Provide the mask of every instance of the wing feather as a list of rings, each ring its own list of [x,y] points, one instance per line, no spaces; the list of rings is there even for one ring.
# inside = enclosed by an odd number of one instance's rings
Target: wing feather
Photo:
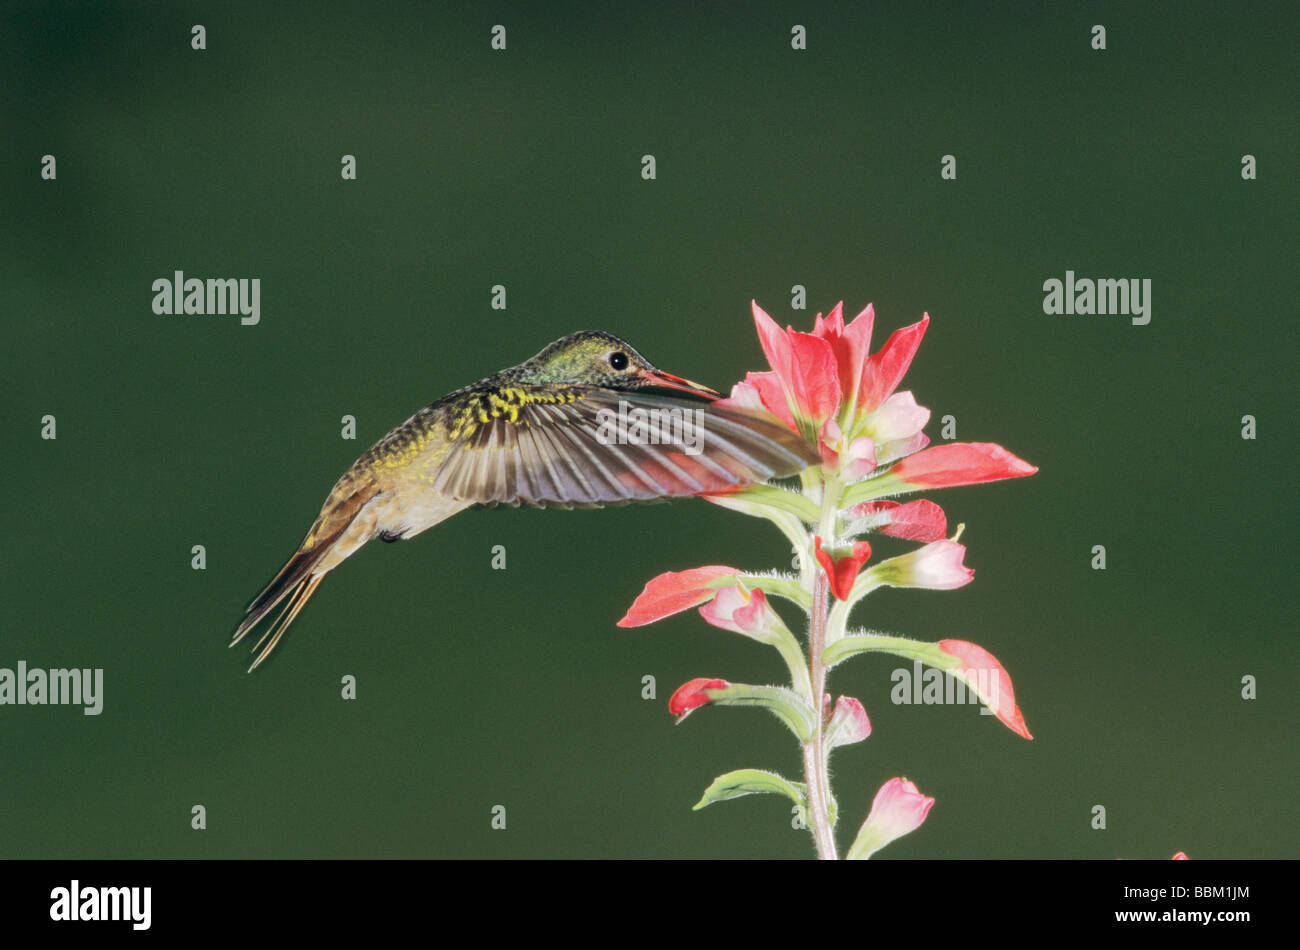
[[[615,391],[593,387],[556,385],[485,396],[475,429],[434,463],[433,484],[442,493],[469,503],[585,507],[694,495],[790,475],[820,461],[815,451],[774,418],[737,409],[716,409],[706,402],[650,393]]]
[[[611,446],[590,442],[585,432],[572,425],[566,425],[555,431],[557,435],[563,437],[571,448],[576,466],[590,476],[593,490],[589,500],[632,500],[633,494],[606,464],[604,457],[616,462],[617,457],[608,451]]]
[[[572,483],[566,486],[557,500],[564,502],[591,502],[601,497],[589,480],[573,449],[573,442],[568,427],[569,420],[556,407],[546,406],[544,416],[552,425],[539,427],[536,432],[547,440],[549,455],[572,479]]]

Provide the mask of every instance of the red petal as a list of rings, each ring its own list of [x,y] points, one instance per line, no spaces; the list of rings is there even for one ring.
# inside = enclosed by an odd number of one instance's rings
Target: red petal
[[[719,579],[739,576],[740,572],[734,568],[714,565],[677,572],[668,572],[651,579],[617,625],[621,627],[641,626],[711,600],[720,586]]]
[[[787,384],[792,381],[793,374],[791,348],[789,337],[755,301],[751,301],[753,316],[763,351],[770,365],[780,379]]]
[[[870,304],[845,327],[836,347],[836,355],[842,389],[846,399],[859,392],[869,358],[869,351],[874,319],[874,307]]]
[[[829,343],[819,336],[791,331],[789,335],[792,357],[793,375],[791,389],[795,395],[799,413],[819,423],[835,413],[838,408],[840,399],[840,387],[835,357]]]
[[[827,340],[834,347],[835,342],[843,334],[845,327],[843,320],[843,304],[841,300],[833,309],[824,321],[820,313],[816,315],[813,334]]]
[[[715,689],[723,689],[731,685],[726,681],[721,679],[697,678],[689,681],[678,688],[670,698],[668,707],[671,714],[680,716],[711,701],[704,690]]]
[[[756,390],[763,405],[767,410],[777,417],[793,431],[798,431],[780,379],[775,372],[748,372],[744,381]]]
[[[871,546],[865,541],[854,542],[852,553],[836,560],[827,552],[822,549],[820,536],[815,536],[815,556],[826,572],[831,590],[836,598],[843,601],[849,599],[853,585],[863,563],[870,558]]]
[[[961,660],[961,666],[952,672],[968,674],[974,676],[980,671],[984,671],[986,678],[990,671],[996,676],[996,696],[986,699],[986,705],[1008,728],[1027,739],[1032,739],[1022,715],[1016,704],[1010,676],[998,660],[989,652],[976,644],[959,640],[943,640],[939,642],[940,650]]]
[[[889,500],[867,502],[852,509],[852,516],[863,517],[888,511],[888,522],[875,529],[882,534],[907,540],[932,541],[944,538],[947,533],[946,516],[940,506],[926,499],[921,499],[904,504]]]
[[[979,483],[995,480],[1031,475],[1038,471],[1036,467],[1015,456],[999,445],[991,443],[949,443],[930,447],[900,460],[890,471],[890,475],[919,487],[946,487]]]
[[[929,318],[927,313],[919,323],[897,330],[886,342],[879,352],[870,357],[862,379],[857,412],[872,412],[892,394],[907,371],[928,326]]]

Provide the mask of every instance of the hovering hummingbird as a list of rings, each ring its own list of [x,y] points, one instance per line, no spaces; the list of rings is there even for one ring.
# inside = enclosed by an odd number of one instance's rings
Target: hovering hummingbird
[[[787,428],[768,417],[735,408],[716,408],[709,403],[720,393],[656,368],[624,341],[604,332],[582,331],[557,340],[529,360],[456,391],[420,410],[365,452],[338,480],[300,547],[248,609],[230,644],[238,643],[282,602],[286,604],[257,642],[251,672],[265,660],[326,575],[375,536],[387,542],[411,538],[470,506],[594,507],[720,491],[794,473],[821,461],[816,452]],[[695,394],[694,399],[638,392],[645,387],[663,387]]]

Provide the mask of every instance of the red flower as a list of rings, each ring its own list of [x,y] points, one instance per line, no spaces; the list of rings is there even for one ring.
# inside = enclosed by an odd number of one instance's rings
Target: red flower
[[[842,394],[857,394],[861,390],[863,374],[869,359],[869,348],[874,320],[874,308],[871,304],[846,326],[843,320],[843,302],[837,304],[824,321],[819,313],[815,319],[814,334],[827,341],[835,357]]]
[[[761,344],[788,402],[796,414],[815,420],[818,425],[837,410],[840,402],[840,390],[834,354],[824,338],[790,329],[783,332],[757,304],[752,303],[753,313]]]
[[[848,600],[854,583],[863,563],[870,558],[871,548],[868,542],[860,541],[854,543],[850,552],[836,559],[822,548],[822,539],[818,536],[814,536],[815,556],[827,574],[831,591],[838,600]]]
[[[921,432],[930,412],[916,404],[910,393],[894,393],[911,362],[928,325],[928,314],[920,322],[895,332],[876,355],[868,354],[875,311],[869,306],[846,326],[841,303],[825,319],[818,313],[812,334],[781,328],[754,301],[752,308],[760,342],[772,368],[770,372],[750,372],[724,402],[752,409],[763,407],[820,449],[827,466],[855,480],[871,472],[875,466],[921,449],[928,441]]]

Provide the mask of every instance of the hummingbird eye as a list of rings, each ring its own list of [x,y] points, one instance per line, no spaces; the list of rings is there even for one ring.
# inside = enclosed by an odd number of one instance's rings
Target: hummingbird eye
[[[609,364],[616,370],[623,370],[627,368],[629,364],[629,359],[627,355],[620,351],[613,351],[608,358]]]

